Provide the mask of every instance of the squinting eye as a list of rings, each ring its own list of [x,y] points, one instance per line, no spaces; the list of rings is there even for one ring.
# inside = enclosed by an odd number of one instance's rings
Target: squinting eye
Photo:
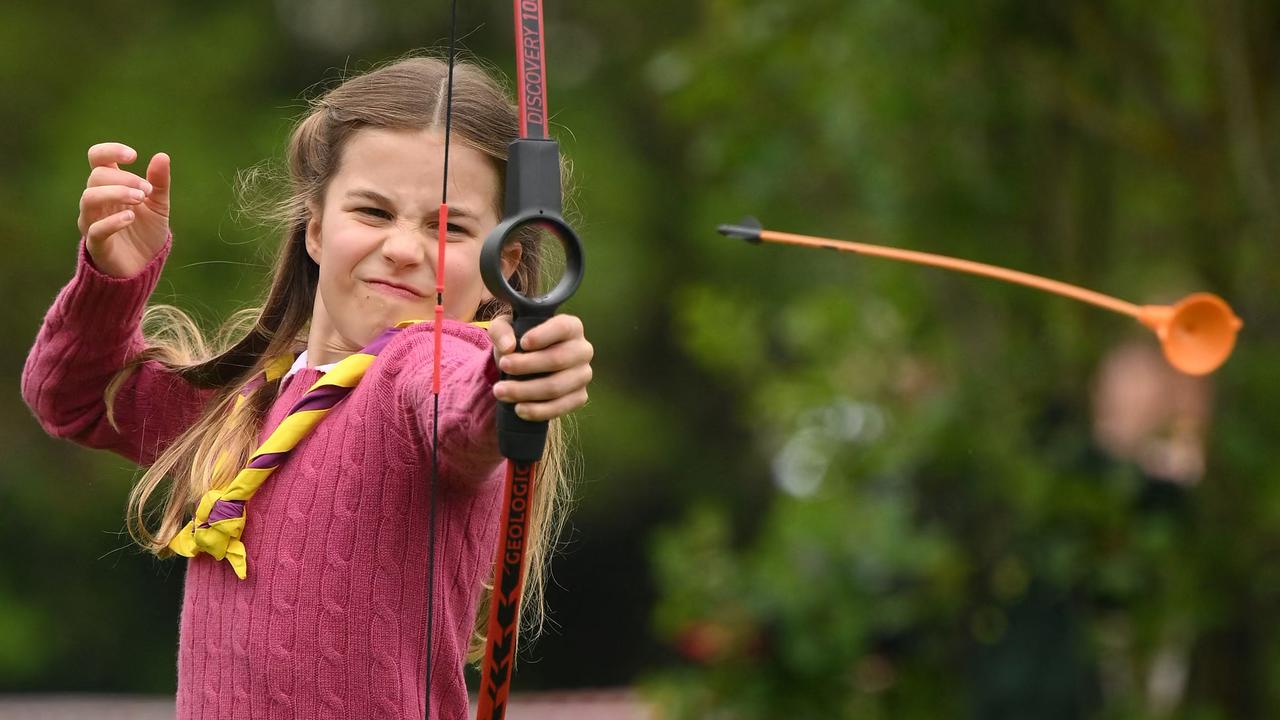
[[[379,208],[369,207],[356,208],[356,212],[384,219],[390,219],[392,215],[388,212]]]
[[[470,234],[466,227],[452,223],[449,223],[447,227],[447,235],[468,235]]]

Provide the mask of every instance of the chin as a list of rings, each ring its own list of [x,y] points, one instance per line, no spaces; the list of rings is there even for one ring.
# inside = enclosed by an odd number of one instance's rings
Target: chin
[[[349,331],[340,331],[339,335],[358,351],[369,345],[385,330],[394,325],[395,321],[387,322],[371,317],[366,316],[358,319],[358,323],[353,323],[349,326]]]

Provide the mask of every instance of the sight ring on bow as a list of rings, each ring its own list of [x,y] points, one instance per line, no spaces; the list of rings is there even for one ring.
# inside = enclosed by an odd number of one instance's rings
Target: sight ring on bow
[[[558,213],[546,208],[534,208],[506,218],[490,233],[481,251],[480,262],[481,273],[485,284],[495,297],[510,304],[516,317],[549,317],[575,293],[583,278],[583,254],[580,240],[576,233]],[[523,234],[529,232],[540,232],[543,242],[558,240],[564,253],[563,272],[555,286],[544,293],[537,288],[527,288],[525,293],[513,286],[510,279],[503,270],[503,251],[511,243],[519,243]]]

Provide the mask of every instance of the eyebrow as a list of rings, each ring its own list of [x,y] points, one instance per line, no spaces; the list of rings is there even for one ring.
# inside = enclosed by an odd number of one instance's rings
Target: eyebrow
[[[361,188],[359,189],[348,191],[347,198],[366,198],[383,205],[389,206],[393,206],[394,202],[386,196],[372,189]],[[458,218],[477,219],[476,215],[464,206],[456,206],[449,204],[449,214],[451,218],[458,217]]]

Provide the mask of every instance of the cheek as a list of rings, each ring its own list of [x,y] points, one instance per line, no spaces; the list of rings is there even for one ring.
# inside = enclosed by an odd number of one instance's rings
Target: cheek
[[[451,285],[455,283],[462,285],[469,284],[473,281],[478,281],[479,275],[478,254],[470,251],[470,248],[460,248],[449,247],[446,259],[447,271],[446,282]]]
[[[327,236],[320,266],[320,276],[328,279],[331,283],[348,284],[354,282],[351,277],[353,271],[369,254],[371,243],[367,229],[362,230],[359,226],[343,225],[339,222],[334,232]]]
[[[449,315],[455,317],[473,314],[479,304],[484,288],[479,270],[478,245],[474,250],[469,247],[460,247],[456,249],[451,246],[446,257],[446,304]]]

